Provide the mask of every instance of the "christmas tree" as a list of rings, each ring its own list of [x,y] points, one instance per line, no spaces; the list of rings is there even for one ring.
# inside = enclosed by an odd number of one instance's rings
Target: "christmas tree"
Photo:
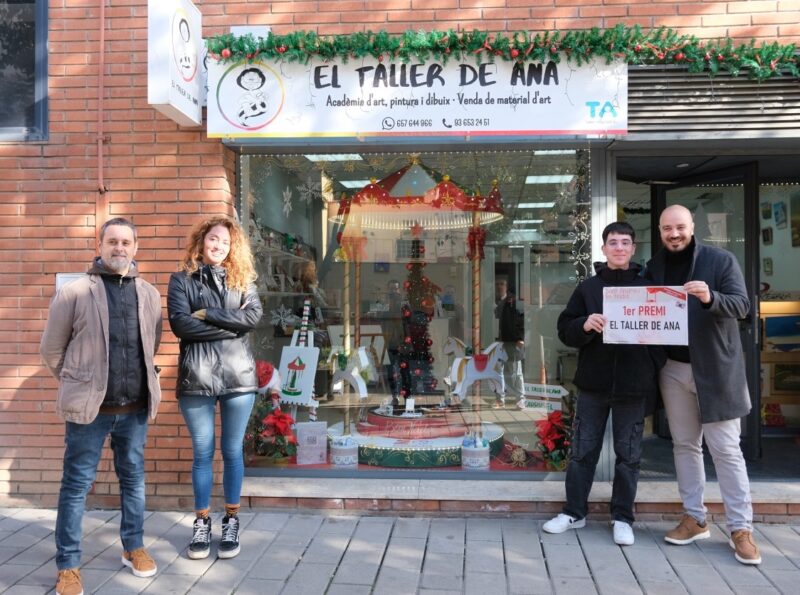
[[[417,395],[432,394],[436,393],[437,381],[432,372],[434,358],[431,352],[432,341],[429,334],[429,323],[433,317],[436,295],[441,289],[431,282],[423,272],[427,263],[423,260],[424,256],[424,243],[420,240],[413,240],[411,253],[412,261],[406,264],[408,275],[404,285],[408,299],[408,304],[403,306],[402,311],[404,338],[399,350],[400,397],[408,398]]]

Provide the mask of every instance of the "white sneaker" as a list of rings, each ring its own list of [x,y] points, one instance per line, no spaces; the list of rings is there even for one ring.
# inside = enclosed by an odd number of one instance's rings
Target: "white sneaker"
[[[613,525],[613,534],[614,542],[619,545],[634,545],[634,533],[631,525],[623,521],[616,520],[612,521]]]
[[[542,527],[545,532],[553,534],[559,534],[571,529],[583,528],[585,525],[585,519],[577,519],[565,514],[561,513],[554,518],[546,522]]]

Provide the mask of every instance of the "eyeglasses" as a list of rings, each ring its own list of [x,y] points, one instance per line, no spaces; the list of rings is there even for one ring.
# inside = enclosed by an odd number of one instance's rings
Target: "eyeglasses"
[[[611,240],[606,243],[607,247],[614,248],[620,247],[628,250],[633,244],[633,242],[629,240],[623,240],[619,241],[615,240]]]

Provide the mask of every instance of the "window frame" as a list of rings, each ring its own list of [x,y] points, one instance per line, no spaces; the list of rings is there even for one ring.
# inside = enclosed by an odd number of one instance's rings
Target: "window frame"
[[[0,141],[10,141],[33,142],[47,140],[49,136],[48,121],[48,18],[48,4],[46,0],[34,0],[35,9],[35,33],[34,94],[34,122],[32,127],[24,126],[16,126],[0,127]]]

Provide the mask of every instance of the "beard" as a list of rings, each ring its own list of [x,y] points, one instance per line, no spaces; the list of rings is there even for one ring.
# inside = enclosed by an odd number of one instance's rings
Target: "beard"
[[[127,272],[132,262],[132,259],[126,256],[113,256],[107,260],[103,258],[103,263],[106,269],[112,272],[121,274]]]

